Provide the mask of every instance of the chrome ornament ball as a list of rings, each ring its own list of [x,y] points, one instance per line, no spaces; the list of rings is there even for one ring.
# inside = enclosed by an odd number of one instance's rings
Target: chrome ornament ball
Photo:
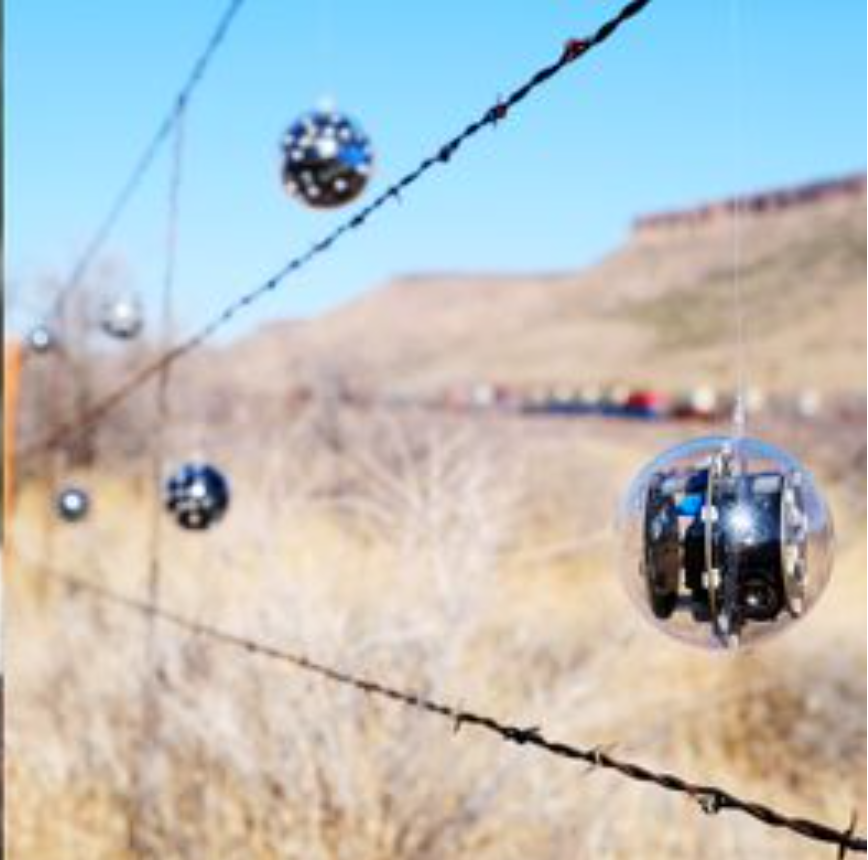
[[[335,111],[314,111],[301,117],[288,128],[282,140],[282,180],[287,192],[311,207],[324,209],[340,207],[356,199],[367,186],[373,167],[373,153],[369,139],[355,121]]]
[[[198,531],[207,529],[221,520],[228,509],[230,496],[229,484],[225,477],[213,466],[193,463],[184,465],[167,480],[165,487],[165,508],[183,529]]]
[[[139,299],[134,294],[123,294],[110,297],[105,301],[102,308],[100,324],[104,332],[111,337],[122,340],[131,340],[141,333],[144,323],[144,313]]]
[[[89,514],[91,505],[89,495],[83,490],[76,487],[65,487],[57,495],[55,502],[56,511],[61,520],[68,523],[76,523],[85,519]]]
[[[47,325],[41,324],[33,327],[28,333],[26,339],[27,347],[32,353],[43,354],[50,352],[56,347],[56,339],[51,329]]]
[[[663,632],[699,647],[730,649],[759,640],[793,625],[817,602],[830,577],[833,553],[833,530],[829,509],[808,471],[788,453],[753,438],[710,437],[679,445],[658,456],[633,481],[622,504],[619,524],[623,539],[621,573],[628,592],[644,616]]]

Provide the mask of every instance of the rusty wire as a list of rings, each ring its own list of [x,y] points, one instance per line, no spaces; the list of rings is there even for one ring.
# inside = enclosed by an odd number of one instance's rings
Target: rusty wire
[[[619,758],[603,747],[581,747],[546,737],[538,726],[520,727],[474,711],[440,702],[416,692],[398,689],[378,681],[359,676],[313,659],[304,654],[290,651],[192,619],[147,601],[123,594],[86,579],[39,567],[39,574],[64,584],[73,594],[82,594],[135,613],[151,624],[155,620],[213,642],[312,674],[331,682],[349,687],[371,696],[390,700],[403,706],[447,720],[456,732],[465,727],[475,727],[499,737],[505,742],[538,749],[558,757],[582,763],[593,769],[614,771],[627,779],[686,796],[708,815],[729,811],[740,813],[756,820],[770,828],[786,830],[806,840],[837,846],[839,859],[849,851],[868,853],[865,837],[856,833],[857,823],[855,813],[845,828],[839,829],[811,819],[790,816],[762,803],[742,798],[716,785],[692,782],[676,774],[651,770],[645,766]]]

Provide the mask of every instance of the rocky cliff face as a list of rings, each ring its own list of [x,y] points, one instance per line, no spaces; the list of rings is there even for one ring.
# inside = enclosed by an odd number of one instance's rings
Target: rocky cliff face
[[[728,226],[735,210],[752,215],[775,214],[792,208],[841,203],[845,205],[853,201],[864,200],[866,192],[866,175],[859,174],[792,187],[768,190],[735,198],[712,202],[691,208],[647,214],[637,218],[633,225],[634,234],[641,238],[665,238],[673,232],[687,232],[703,228]]]
[[[736,273],[729,200],[689,212],[646,217],[626,243],[598,264],[582,271],[534,275],[454,273],[407,277],[391,282],[322,317],[300,323],[277,323],[235,345],[219,364],[225,383],[238,367],[237,385],[255,378],[267,386],[324,375],[356,378],[368,388],[411,393],[480,381],[510,385],[622,383],[671,389],[706,384],[724,388],[733,382],[734,285],[737,279],[743,300],[751,382],[767,390],[797,391],[806,387],[842,391],[865,388],[865,180],[857,178],[759,194],[743,201],[739,263]]]

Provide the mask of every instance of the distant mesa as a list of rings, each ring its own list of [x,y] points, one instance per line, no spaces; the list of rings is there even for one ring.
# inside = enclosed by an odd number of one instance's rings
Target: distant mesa
[[[526,410],[556,415],[611,414],[626,410],[632,416],[664,413],[679,418],[726,414],[733,376],[731,200],[689,211],[651,216],[639,221],[653,238],[633,238],[581,271],[484,273],[444,271],[402,276],[316,317],[294,322],[276,321],[224,348],[226,354],[218,362],[203,354],[178,381],[177,407],[189,409],[190,421],[226,413],[229,403],[245,435],[268,415],[278,421],[308,403],[375,405],[379,397],[399,406],[433,402],[445,411],[471,409]],[[762,214],[751,215],[741,253],[744,295],[749,298],[746,331],[749,383],[766,394],[751,392],[749,413],[829,421],[865,413],[865,179],[862,175],[747,196],[743,205]]]
[[[633,224],[633,234],[640,238],[652,238],[686,230],[728,222],[737,205],[743,212],[754,214],[774,213],[801,206],[843,199],[857,198],[866,194],[866,175],[863,173],[784,188],[774,189],[750,194],[737,198],[729,198],[687,209],[658,212],[638,217]]]

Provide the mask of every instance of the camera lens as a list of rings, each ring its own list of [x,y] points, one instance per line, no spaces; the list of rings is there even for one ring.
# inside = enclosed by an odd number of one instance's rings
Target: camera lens
[[[779,588],[765,577],[748,575],[742,587],[741,601],[746,617],[754,621],[773,621],[781,610],[783,606],[783,596]]]

